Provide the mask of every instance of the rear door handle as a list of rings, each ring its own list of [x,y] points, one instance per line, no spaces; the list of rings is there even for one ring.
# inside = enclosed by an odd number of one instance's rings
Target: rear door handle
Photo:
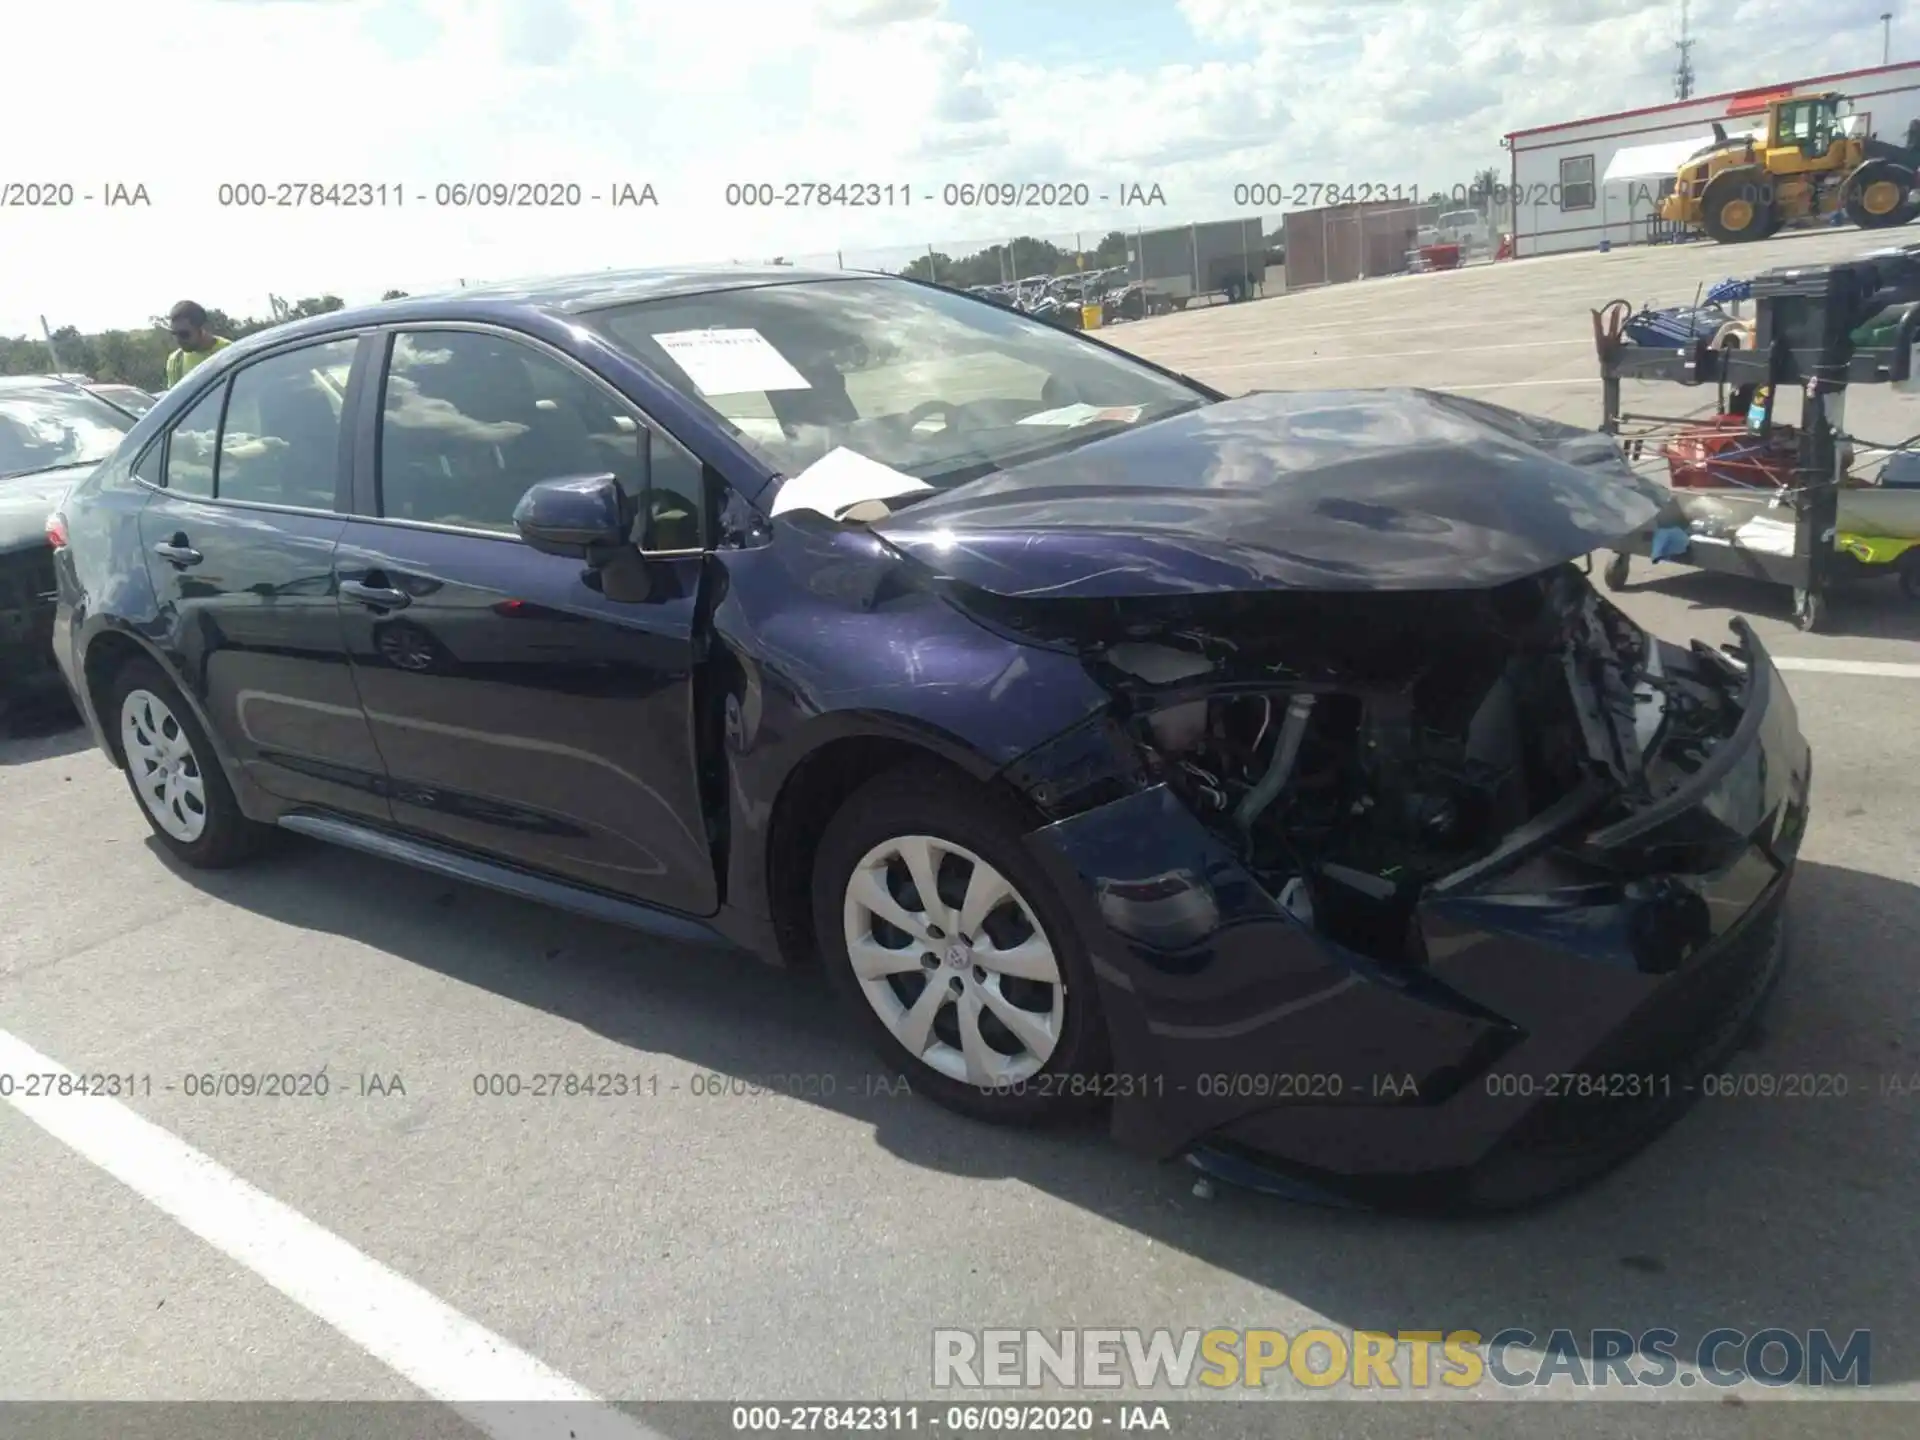
[[[159,543],[153,546],[153,553],[179,568],[184,568],[200,564],[204,558],[203,554],[186,543],[184,536],[176,536],[173,540]]]
[[[342,581],[339,585],[339,593],[343,598],[376,610],[395,610],[404,608],[410,604],[411,598],[407,593],[396,588],[377,586],[354,581]]]

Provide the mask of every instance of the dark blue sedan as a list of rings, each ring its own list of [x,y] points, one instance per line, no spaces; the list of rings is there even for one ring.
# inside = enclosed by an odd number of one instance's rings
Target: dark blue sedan
[[[1514,1204],[1586,1179],[1660,1129],[1758,1008],[1780,961],[1780,911],[1805,821],[1811,761],[1784,684],[1753,634],[1685,648],[1650,637],[1594,590],[1580,562],[1654,520],[1658,505],[1602,436],[1423,391],[1223,395],[1100,343],[966,295],[905,280],[780,269],[616,275],[469,290],[319,316],[252,336],[198,367],[50,517],[59,595],[53,647],[70,687],[163,847],[190,866],[230,866],[288,830],[673,936],[731,941],[778,963],[823,965],[878,1051],[934,1100],[987,1119],[1033,1123],[1105,1106],[1124,1141],[1261,1183],[1455,1207]]]

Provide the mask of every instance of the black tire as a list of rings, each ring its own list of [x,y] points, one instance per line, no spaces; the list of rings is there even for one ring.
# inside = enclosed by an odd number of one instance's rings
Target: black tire
[[[1068,912],[1026,850],[1022,838],[1029,826],[1022,815],[969,780],[937,766],[914,764],[886,772],[855,792],[829,822],[816,854],[812,891],[815,932],[829,976],[855,1024],[886,1067],[950,1110],[993,1123],[1029,1126],[1058,1124],[1099,1108],[1110,1051],[1094,976]],[[1009,882],[1050,946],[1063,979],[1058,1037],[1045,1064],[1013,1088],[986,1088],[942,1072],[902,1044],[866,993],[849,957],[846,922],[848,888],[863,860],[891,840],[917,835],[958,846],[984,861]],[[951,971],[941,956],[930,956],[935,965],[882,980],[900,1006],[911,1006],[934,983],[966,990],[982,972],[966,966]],[[956,1054],[957,992],[941,1003],[932,1038]],[[943,868],[939,886],[964,883],[965,873]],[[1013,908],[990,913],[988,920],[1012,921]]]
[[[1897,578],[1903,597],[1910,601],[1920,602],[1920,548],[1910,549],[1896,562]]]
[[[1618,592],[1626,588],[1629,580],[1630,558],[1627,553],[1615,553],[1610,558],[1603,573],[1603,579],[1609,591]]]
[[[1742,243],[1766,238],[1778,229],[1779,221],[1775,211],[1771,181],[1762,169],[1752,166],[1742,166],[1722,171],[1708,182],[1701,199],[1702,228],[1718,243]]]
[[[277,833],[270,827],[248,819],[241,810],[209,738],[180,691],[156,663],[141,656],[122,663],[108,683],[101,721],[122,752],[127,751],[123,720],[129,697],[143,692],[162,703],[175,733],[183,740],[200,783],[204,821],[196,836],[184,838],[165,829],[141,791],[142,761],[138,755],[123,753],[124,769],[135,803],[161,843],[182,862],[196,869],[227,869],[257,855]]]
[[[1913,170],[1887,159],[1871,159],[1860,165],[1846,181],[1843,203],[1848,220],[1861,229],[1889,228],[1907,223],[1915,215],[1912,194],[1916,178]]]

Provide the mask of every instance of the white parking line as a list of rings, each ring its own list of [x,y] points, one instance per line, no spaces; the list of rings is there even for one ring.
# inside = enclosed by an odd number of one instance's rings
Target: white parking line
[[[1519,388],[1573,386],[1596,386],[1600,383],[1598,377],[1580,377],[1578,378],[1543,379],[1503,382],[1451,385],[1436,387],[1444,392],[1459,392],[1514,389]]]
[[[1773,656],[1773,663],[1778,670],[1898,678],[1920,678],[1920,664],[1907,663]]]
[[[0,1075],[13,1078],[6,1099],[19,1112],[425,1392],[498,1440],[661,1440],[660,1436],[354,1247],[227,1170],[114,1099],[57,1094],[26,1094],[29,1076],[56,1077],[72,1073],[7,1032],[0,1030]]]
[[[1209,365],[1210,372],[1252,370],[1270,367],[1295,367],[1443,356],[1455,357],[1485,352],[1530,349],[1593,347],[1590,339],[1502,343],[1489,345],[1470,345],[1385,352],[1371,352],[1275,360],[1256,359]]]
[[[1502,382],[1464,384],[1449,384],[1437,386],[1418,386],[1408,383],[1384,387],[1358,387],[1363,388],[1420,388],[1436,390],[1442,393],[1453,393],[1538,387],[1583,386],[1597,386],[1601,383],[1597,377],[1525,380]],[[1203,365],[1188,364],[1183,367],[1186,372],[1204,381],[1210,371]],[[1300,388],[1292,384],[1276,387],[1288,390]]]

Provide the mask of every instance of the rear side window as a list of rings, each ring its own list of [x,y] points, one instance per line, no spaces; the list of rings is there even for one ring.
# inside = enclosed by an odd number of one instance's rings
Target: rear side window
[[[133,478],[157,487],[164,483],[163,461],[164,445],[156,438],[130,467],[130,473]]]
[[[310,509],[333,510],[340,467],[345,389],[358,339],[349,338],[282,353],[251,364],[198,400],[176,424],[166,446],[164,487],[173,494]],[[138,473],[148,479],[150,461]]]
[[[637,495],[644,481],[641,418],[609,389],[530,345],[492,334],[460,331],[420,332],[396,336],[384,389],[379,447],[381,515],[391,518],[513,534],[512,511],[529,488],[544,480],[612,473],[629,496]],[[700,466],[666,437],[652,436],[654,513],[679,517],[672,529],[681,537],[702,513]]]
[[[347,380],[358,339],[349,338],[275,355],[248,366],[233,377],[221,435],[215,485],[216,498],[320,510],[334,509],[341,462],[342,418]]]
[[[220,418],[228,386],[221,384],[215,386],[186,412],[171,431],[167,446],[164,486],[170,492],[193,498],[211,498],[213,494],[214,465],[218,442]]]

